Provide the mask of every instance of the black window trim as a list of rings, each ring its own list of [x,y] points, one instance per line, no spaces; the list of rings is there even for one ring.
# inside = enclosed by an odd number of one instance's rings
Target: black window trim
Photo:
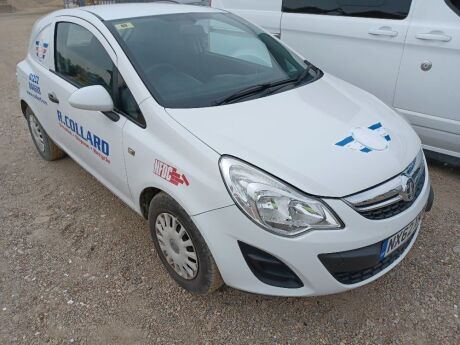
[[[460,8],[457,6],[453,4],[451,0],[445,0],[445,2],[450,9],[459,16],[460,16]]]
[[[63,20],[61,21],[56,20],[54,24],[53,51],[53,56],[54,62],[53,66],[48,70],[70,84],[78,89],[85,87],[78,84],[73,80],[69,78],[65,75],[61,73],[56,70],[56,52],[57,32],[58,24],[62,23],[66,23],[80,26],[89,31],[92,35],[91,31],[84,27],[79,24],[72,22]],[[114,121],[118,121],[120,116],[120,115],[124,117],[138,126],[144,129],[147,127],[147,122],[146,124],[145,118],[138,104],[137,104],[139,111],[141,115],[144,120],[144,123],[138,121],[130,116],[119,109],[114,105],[114,110],[109,112],[101,112],[105,115]],[[113,94],[117,93],[118,77],[121,73],[115,63],[112,61],[114,69],[114,74],[112,84],[112,90]],[[105,36],[93,25],[89,22],[81,18],[72,16],[74,18],[80,19],[88,23],[93,27],[105,38]],[[112,49],[113,50],[112,45],[106,40]],[[117,55],[114,50],[115,57]],[[107,53],[110,56],[111,55]]]
[[[400,21],[407,20],[409,17],[414,4],[414,0],[410,0],[411,2],[408,12],[403,18],[381,18],[377,17],[357,16],[349,15],[331,14],[313,13],[303,12],[299,12],[286,10],[285,5],[285,0],[281,0],[281,12],[284,13],[300,14],[311,15],[337,16],[352,18],[374,19],[379,20],[396,20]],[[450,0],[445,0],[446,2],[450,2]]]
[[[119,75],[122,78],[132,97],[136,103],[138,109],[141,116],[143,120],[143,122],[139,121],[132,117],[128,114],[117,108],[115,104],[114,108],[114,112],[115,112],[122,115],[135,124],[144,129],[147,127],[145,117],[142,112],[138,104],[133,95],[117,66],[114,65],[114,69],[113,84],[112,89],[113,87],[113,94],[116,95],[116,98],[119,99],[119,92],[118,87]]]

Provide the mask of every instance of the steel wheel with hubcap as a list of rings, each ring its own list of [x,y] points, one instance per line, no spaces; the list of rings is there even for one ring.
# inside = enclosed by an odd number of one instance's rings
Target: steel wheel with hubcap
[[[189,280],[195,278],[198,272],[199,266],[195,249],[191,239],[185,227],[180,222],[178,218],[168,213],[161,213],[157,218],[155,225],[156,234],[161,250],[167,261],[176,272],[178,274],[185,279]]]
[[[41,157],[48,161],[51,161],[59,159],[65,156],[65,152],[60,149],[53,141],[48,135],[44,129],[31,109],[27,107],[25,111],[25,116],[27,120],[29,130],[36,148],[39,153]]]
[[[29,116],[29,123],[32,136],[33,139],[39,151],[44,152],[45,150],[45,144],[42,127],[41,126],[36,119],[34,115],[30,115],[32,116]]]
[[[156,250],[164,266],[172,278],[181,286],[190,292],[202,294],[209,293],[219,288],[223,283],[221,276],[211,253],[207,245],[200,232],[190,217],[186,212],[174,199],[164,192],[160,192],[154,196],[150,203],[148,217],[151,234]]]

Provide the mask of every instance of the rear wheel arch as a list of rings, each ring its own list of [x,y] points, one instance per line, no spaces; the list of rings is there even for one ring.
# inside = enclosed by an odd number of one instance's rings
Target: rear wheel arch
[[[26,116],[26,111],[28,107],[29,109],[29,105],[26,103],[27,102],[21,99],[20,103],[22,114],[23,114],[25,118]]]

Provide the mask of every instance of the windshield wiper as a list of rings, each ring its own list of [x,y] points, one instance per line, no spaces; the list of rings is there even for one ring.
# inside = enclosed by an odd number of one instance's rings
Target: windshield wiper
[[[302,83],[310,74],[310,72],[314,67],[316,70],[316,76],[311,80],[313,81],[317,79],[321,74],[320,70],[312,64],[305,59],[306,68],[298,77],[286,79],[274,82],[271,82],[254,85],[243,89],[235,93],[218,100],[213,103],[213,105],[221,105],[228,104],[235,101],[249,96],[254,95],[275,87],[281,87],[276,89],[277,90],[286,85],[291,84],[297,85]],[[271,92],[267,93],[271,95]]]
[[[241,90],[235,93],[218,100],[214,102],[214,105],[220,105],[227,104],[242,98],[264,91],[269,88],[278,85],[278,83],[262,83],[264,84],[259,84],[248,87]]]
[[[314,64],[312,64],[306,60],[304,62],[306,65],[307,66],[303,72],[296,78],[295,83],[297,85],[304,81],[306,77],[310,75],[310,70],[312,69],[313,65]]]
[[[303,82],[309,75],[309,72],[313,69],[316,74],[312,78],[309,82],[313,82],[320,78],[322,75],[322,71],[317,67],[307,61],[304,62],[307,64],[306,70],[300,75],[298,77],[286,80],[282,83],[277,83],[279,87],[273,88],[266,92],[263,96],[267,96],[275,93],[284,88],[290,84],[297,86]]]
[[[311,70],[314,70],[316,74],[312,77],[312,81],[316,80],[320,75],[321,73],[319,69],[307,60],[303,60],[306,65],[306,66],[305,70],[297,77],[288,79],[281,82],[279,82],[272,86],[284,86],[284,85],[292,83],[297,86],[298,85],[302,83],[308,76],[311,76],[310,73]]]

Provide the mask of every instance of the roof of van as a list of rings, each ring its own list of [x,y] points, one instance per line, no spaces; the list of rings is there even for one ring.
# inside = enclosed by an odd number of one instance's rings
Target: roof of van
[[[154,2],[152,3],[134,3],[116,4],[104,5],[88,6],[80,8],[80,9],[94,14],[104,20],[113,20],[138,17],[158,15],[182,13],[222,12],[219,10],[208,7],[200,6],[179,4],[163,2]]]

